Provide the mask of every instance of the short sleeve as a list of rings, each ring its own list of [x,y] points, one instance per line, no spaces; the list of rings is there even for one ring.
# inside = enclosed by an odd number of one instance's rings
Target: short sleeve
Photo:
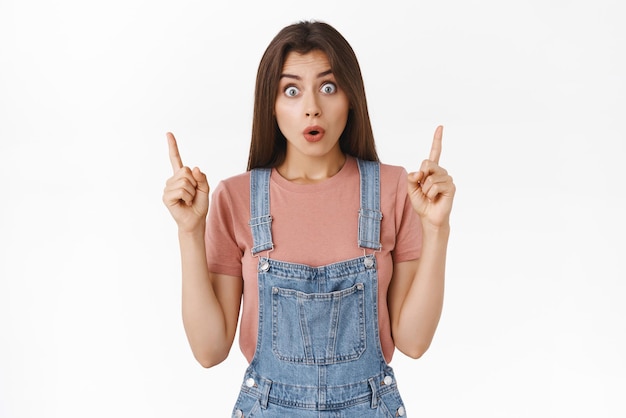
[[[243,251],[240,247],[237,239],[236,220],[236,213],[237,207],[233,203],[228,189],[225,182],[220,182],[212,194],[206,226],[205,241],[208,270],[214,273],[225,274],[233,276],[242,277],[242,259]]]
[[[413,208],[407,193],[407,189],[408,183],[406,170],[402,169],[397,182],[395,212],[397,230],[395,247],[392,254],[394,263],[396,263],[418,259],[421,255],[422,243],[422,232],[421,223],[419,217]]]

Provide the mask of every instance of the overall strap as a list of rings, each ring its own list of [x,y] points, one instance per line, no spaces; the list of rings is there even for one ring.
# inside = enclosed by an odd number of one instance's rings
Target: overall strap
[[[250,210],[251,218],[249,222],[251,229],[253,241],[252,256],[260,252],[273,249],[271,226],[272,218],[270,214],[270,193],[269,189],[271,170],[270,168],[259,168],[251,170],[250,178]]]
[[[373,161],[366,161],[357,159],[360,175],[360,194],[361,198],[359,215],[358,238],[358,247],[372,249],[377,251],[382,248],[380,240],[380,228],[382,217],[382,213],[380,210],[380,163]]]

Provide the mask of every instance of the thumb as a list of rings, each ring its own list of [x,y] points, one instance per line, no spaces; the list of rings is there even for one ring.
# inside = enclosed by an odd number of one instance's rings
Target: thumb
[[[421,187],[421,182],[424,176],[424,174],[421,170],[417,172],[413,172],[409,174],[407,178],[408,182],[409,190],[415,190]]]
[[[194,167],[193,171],[192,169],[192,174],[197,183],[197,190],[204,193],[208,194],[210,189],[208,183],[206,175],[200,171],[199,167]]]

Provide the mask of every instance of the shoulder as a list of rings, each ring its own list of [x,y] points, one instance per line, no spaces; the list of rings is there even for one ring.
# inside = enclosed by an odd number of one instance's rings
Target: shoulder
[[[407,181],[407,172],[405,168],[401,166],[394,165],[381,163],[380,167],[381,187],[394,187],[398,188],[402,187],[406,187]]]
[[[239,209],[242,205],[246,205],[249,200],[250,172],[246,172],[221,180],[212,192],[211,197],[212,204],[222,207],[231,209]]]
[[[399,190],[405,190],[407,183],[407,172],[405,168],[401,166],[379,162],[380,172],[380,181],[381,191],[388,190],[398,191]],[[359,176],[358,170],[355,169],[354,175]],[[367,164],[376,164],[376,162],[368,161]],[[353,166],[357,166],[356,158]]]
[[[220,181],[213,192],[214,195],[235,195],[239,194],[244,190],[248,190],[250,183],[250,172],[248,171],[222,180]]]
[[[380,173],[381,177],[383,176],[387,178],[398,178],[404,176],[406,176],[407,172],[405,168],[401,166],[383,163],[379,162],[380,169]],[[361,162],[364,162],[368,164],[374,164],[377,162],[371,161],[365,161],[361,160]],[[353,157],[348,157],[353,160],[357,162],[357,159]],[[357,165],[355,162],[355,166]]]
[[[381,175],[384,173],[388,175],[394,176],[398,177],[406,174],[407,172],[405,168],[401,166],[388,164],[384,163],[380,163],[381,171]]]

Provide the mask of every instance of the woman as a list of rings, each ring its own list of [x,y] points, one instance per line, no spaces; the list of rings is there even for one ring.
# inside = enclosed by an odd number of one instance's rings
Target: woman
[[[243,302],[239,345],[250,364],[245,374],[234,411],[234,417],[312,417],[329,416],[390,417],[406,415],[389,362],[395,348],[416,359],[428,349],[438,323],[442,306],[449,219],[455,188],[451,177],[437,164],[441,152],[442,126],[436,130],[429,159],[423,161],[419,171],[407,175],[403,168],[378,163],[362,79],[356,56],[345,39],[331,26],[318,22],[303,22],[285,27],[271,42],[260,62],[257,76],[252,137],[247,172],[221,182],[213,193],[209,212],[207,177],[198,169],[183,166],[173,134],[167,135],[174,174],[166,184],[163,200],[178,224],[183,276],[183,322],[195,358],[207,368],[226,359],[235,335],[242,296]]]

